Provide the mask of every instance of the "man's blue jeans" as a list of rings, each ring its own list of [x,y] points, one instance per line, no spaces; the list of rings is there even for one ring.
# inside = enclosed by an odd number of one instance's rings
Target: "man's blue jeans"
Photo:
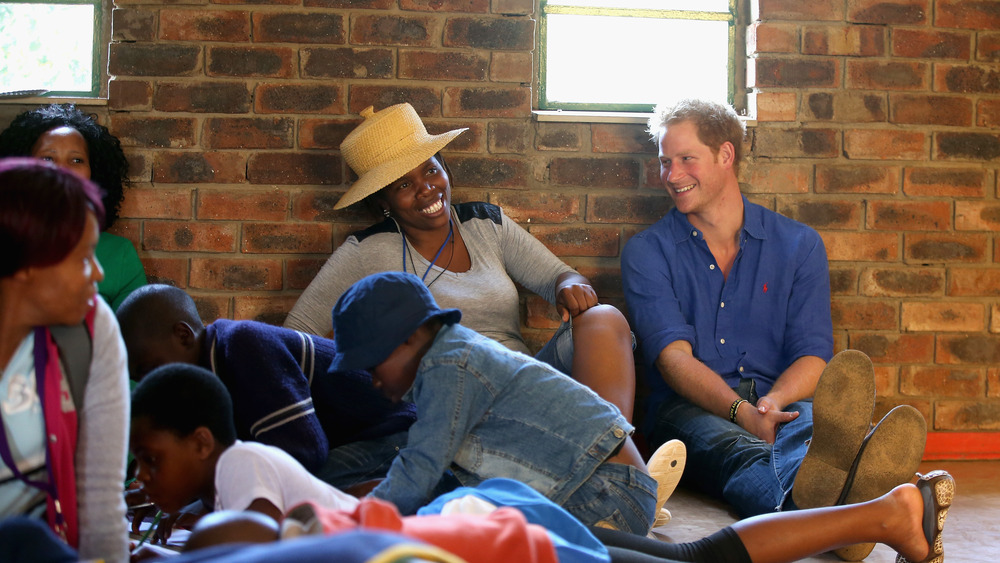
[[[732,505],[741,517],[745,517],[795,508],[790,495],[795,476],[808,447],[812,432],[812,399],[789,404],[784,410],[788,412],[799,411],[798,418],[779,427],[774,445],[768,444],[736,424],[708,412],[680,397],[674,397],[661,404],[653,431],[649,435],[650,444],[655,447],[671,439],[679,439],[685,443],[687,450],[687,460],[683,476],[685,484]]]

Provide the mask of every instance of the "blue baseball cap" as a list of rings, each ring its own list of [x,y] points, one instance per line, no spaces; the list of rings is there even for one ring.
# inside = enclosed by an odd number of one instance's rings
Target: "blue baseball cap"
[[[329,372],[369,369],[381,363],[422,325],[431,319],[438,318],[445,324],[455,324],[461,320],[461,311],[457,309],[440,309],[428,289],[416,275],[402,272],[384,272],[368,276],[355,283],[340,297],[332,310],[332,320],[336,352],[329,368]]]

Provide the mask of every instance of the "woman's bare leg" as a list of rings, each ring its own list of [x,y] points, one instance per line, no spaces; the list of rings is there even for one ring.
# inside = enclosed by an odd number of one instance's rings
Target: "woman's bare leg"
[[[572,329],[574,352],[571,371],[574,379],[587,386],[607,401],[616,405],[627,420],[632,421],[635,396],[635,370],[631,331],[625,318],[619,310],[609,305],[597,305],[574,317]]]
[[[754,563],[773,563],[793,561],[846,545],[864,542],[874,542],[886,544],[912,561],[922,561],[930,551],[922,528],[923,500],[916,486],[904,483],[883,496],[865,503],[767,514],[739,521],[732,526],[743,542]]]

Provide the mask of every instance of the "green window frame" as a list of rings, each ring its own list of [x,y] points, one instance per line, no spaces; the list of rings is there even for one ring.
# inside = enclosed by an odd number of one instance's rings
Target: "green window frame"
[[[728,22],[727,102],[735,106],[744,106],[743,92],[737,100],[736,83],[736,73],[745,66],[737,64],[737,39],[743,35],[737,33],[738,11],[738,0],[729,0],[727,11],[711,11],[687,9],[651,9],[647,7],[601,7],[599,1],[581,0],[577,6],[570,6],[568,0],[540,0],[540,5],[538,110],[562,110],[628,112],[650,112],[659,100],[651,100],[649,104],[641,103],[597,103],[550,99],[548,84],[549,15],[598,16],[620,18],[648,18],[665,20],[723,22]],[[656,53],[642,53],[641,56],[648,57],[650,69],[655,66]]]
[[[14,21],[11,16],[12,12],[3,8],[22,7],[27,5],[60,7],[69,6],[91,6],[93,11],[93,20],[90,24],[91,36],[91,57],[78,60],[89,60],[89,84],[85,85],[80,81],[79,88],[61,89],[50,82],[46,84],[25,83],[23,75],[11,76],[16,71],[9,68],[13,65],[6,65],[7,69],[0,72],[0,92],[31,90],[45,90],[36,95],[51,97],[100,97],[102,93],[102,79],[104,75],[101,67],[102,55],[107,49],[108,38],[105,33],[105,0],[0,0],[0,54],[6,62],[18,57],[30,58],[31,47],[37,42],[49,39],[56,45],[66,37],[60,35],[60,29],[52,24],[42,28],[44,32],[30,35],[31,42],[26,45],[23,21]],[[48,75],[50,79],[67,68],[53,68],[53,73]]]

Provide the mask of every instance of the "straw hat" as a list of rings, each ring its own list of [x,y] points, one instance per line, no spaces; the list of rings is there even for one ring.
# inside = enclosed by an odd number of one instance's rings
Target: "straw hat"
[[[360,113],[365,120],[346,137],[340,147],[343,157],[352,170],[358,175],[358,179],[335,205],[334,209],[341,209],[366,198],[403,176],[438,152],[467,128],[456,129],[439,135],[429,135],[413,107],[406,103],[391,106],[376,113],[371,105]]]

